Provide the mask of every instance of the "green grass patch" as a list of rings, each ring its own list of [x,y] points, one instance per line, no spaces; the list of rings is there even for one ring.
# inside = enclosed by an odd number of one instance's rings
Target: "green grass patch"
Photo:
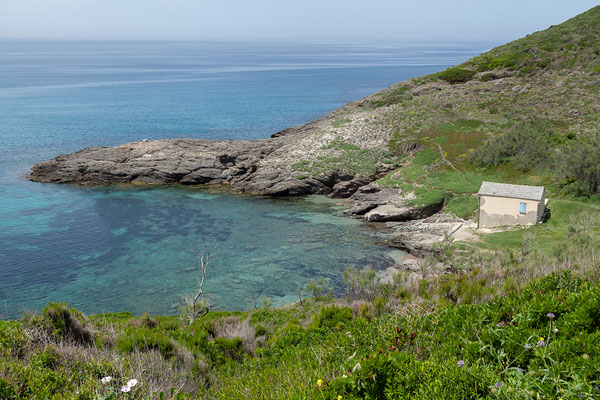
[[[431,173],[420,182],[427,186],[452,192],[456,194],[465,194],[476,193],[479,189],[482,182],[485,178],[483,174],[470,171],[466,171],[462,174],[458,171],[451,169],[436,171]]]
[[[441,203],[453,195],[446,191],[440,190],[421,187],[417,187],[414,191],[416,197],[408,202],[409,203],[420,207],[424,207]]]
[[[315,160],[302,160],[291,165],[292,169],[295,171],[304,173],[299,175],[303,179],[312,176],[325,175],[333,171],[344,171],[352,174],[358,177],[365,177],[374,175],[379,165],[385,165],[391,167],[398,165],[401,159],[388,150],[384,149],[363,149],[356,145],[347,142],[340,138],[336,138],[330,143],[320,148],[323,150],[332,150],[329,155],[320,156]]]
[[[445,211],[448,213],[464,219],[468,219],[474,216],[478,208],[479,201],[477,196],[473,195],[459,195],[455,196],[448,201],[445,207]]]
[[[409,87],[406,85],[397,85],[381,93],[378,98],[373,100],[369,101],[367,107],[370,108],[376,108],[388,106],[401,103],[412,98],[408,91]]]
[[[589,238],[600,238],[600,205],[592,203],[574,200],[557,199],[549,202],[548,207],[551,213],[550,219],[545,223],[536,225],[526,228],[489,234],[485,235],[479,245],[485,248],[495,250],[517,250],[521,248],[525,234],[533,234],[536,239],[536,249],[551,255],[559,250],[558,246],[567,241],[579,229],[585,229]]]
[[[329,149],[347,151],[357,151],[362,149],[359,146],[349,143],[345,141],[341,138],[337,137],[327,145],[321,147],[321,149],[325,150]]]
[[[353,121],[349,118],[343,118],[345,119],[340,119],[333,122],[332,125],[333,128],[338,128],[347,124],[351,123]]]

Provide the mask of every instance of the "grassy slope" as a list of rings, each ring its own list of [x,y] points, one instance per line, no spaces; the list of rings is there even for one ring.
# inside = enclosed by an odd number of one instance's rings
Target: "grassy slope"
[[[549,120],[561,136],[577,137],[592,134],[599,130],[600,100],[600,5],[564,23],[496,48],[447,71],[409,80],[338,110],[337,117],[325,136],[334,137],[337,143],[352,143],[354,147],[333,156],[322,156],[297,162],[294,166],[303,177],[320,174],[336,168],[370,176],[376,169],[395,164],[399,167],[377,182],[382,185],[395,185],[416,193],[418,203],[425,204],[447,197],[447,212],[465,218],[473,216],[477,202],[473,196],[482,180],[547,185],[553,195],[559,195],[560,187],[546,171],[534,170],[523,173],[510,162],[491,168],[477,168],[469,162],[469,153],[489,138],[498,135],[532,116]],[[414,157],[396,159],[390,154],[381,156],[385,146],[394,153],[402,154],[405,147],[414,143],[420,143],[426,150]],[[370,147],[369,139],[378,142],[387,135],[388,140],[381,146]],[[453,81],[458,76],[458,82],[450,85],[447,80]],[[471,71],[461,78],[460,71]]]
[[[280,309],[261,309],[220,319],[228,313],[215,313],[189,327],[176,317],[133,317],[127,313],[99,315],[88,319],[78,316],[84,329],[92,333],[94,341],[86,346],[61,330],[61,321],[44,315],[22,321],[0,321],[0,399],[82,399],[151,398],[163,391],[168,399],[171,387],[180,398],[241,399],[324,399],[447,398],[480,399],[578,398],[579,393],[589,399],[600,398],[600,322],[598,265],[591,281],[567,273],[557,273],[533,282],[521,289],[481,304],[449,305],[422,299],[415,304],[396,286],[377,289],[381,292],[393,291],[388,303],[363,301],[359,309],[327,306],[333,300],[311,299],[301,305]],[[248,323],[254,333],[238,339],[215,335],[223,321]],[[138,385],[126,396],[119,389],[131,378],[138,379]],[[446,289],[420,289],[425,298]],[[244,349],[251,339],[255,355]],[[113,382],[101,383],[104,376],[112,376]],[[256,340],[259,331],[263,341]]]

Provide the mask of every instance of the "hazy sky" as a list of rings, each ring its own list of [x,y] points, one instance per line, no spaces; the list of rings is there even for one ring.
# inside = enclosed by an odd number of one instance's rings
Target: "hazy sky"
[[[292,41],[311,42],[399,42],[410,41],[433,42],[465,41],[480,42],[504,42],[561,22],[597,5],[598,1],[576,0],[508,0],[500,1],[478,0],[289,0],[15,0],[0,0],[0,38],[97,39],[222,40]]]

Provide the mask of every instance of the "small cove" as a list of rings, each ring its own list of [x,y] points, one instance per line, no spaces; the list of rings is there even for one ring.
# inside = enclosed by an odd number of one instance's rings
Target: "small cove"
[[[44,42],[0,41],[0,274],[0,318],[13,318],[28,310],[38,310],[50,301],[64,301],[88,313],[128,311],[172,314],[181,303],[181,296],[193,293],[198,273],[195,254],[206,246],[217,249],[209,267],[205,289],[215,309],[239,310],[254,307],[253,299],[264,294],[278,305],[297,300],[297,292],[312,278],[325,278],[338,294],[343,290],[342,273],[347,266],[385,268],[399,255],[376,244],[379,234],[360,221],[345,217],[336,202],[321,196],[291,199],[275,199],[243,196],[210,189],[174,187],[84,187],[33,183],[24,180],[31,164],[89,146],[112,146],[134,140],[178,137],[234,140],[264,138],[281,129],[309,121],[352,101],[405,79],[443,69],[482,51],[485,47],[469,45],[419,46],[404,45],[390,46],[289,45],[218,43],[89,42]]]
[[[209,265],[205,289],[215,309],[247,309],[254,306],[253,300],[264,294],[278,306],[297,299],[297,294],[314,277],[323,277],[339,295],[342,285],[343,270],[350,266],[358,268],[371,265],[377,270],[393,264],[391,250],[376,244],[379,233],[366,227],[361,221],[343,216],[341,205],[323,196],[309,196],[304,198],[276,199],[237,195],[215,190],[174,187],[80,187],[63,185],[59,190],[68,192],[69,202],[58,211],[35,232],[14,232],[6,246],[9,257],[4,267],[5,276],[11,276],[11,281],[3,281],[1,296],[4,310],[8,314],[41,307],[49,301],[64,301],[87,312],[118,311],[122,308],[137,314],[147,311],[168,314],[176,312],[182,296],[193,293],[199,273],[196,255],[207,245],[214,254]],[[57,185],[42,185],[51,191]]]

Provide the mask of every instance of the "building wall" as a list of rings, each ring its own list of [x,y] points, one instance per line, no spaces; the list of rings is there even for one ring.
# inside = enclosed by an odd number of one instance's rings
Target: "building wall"
[[[497,226],[521,224],[519,225],[529,225],[536,224],[542,215],[538,212],[543,209],[539,201],[490,196],[485,196],[480,196],[479,223],[479,228],[489,228]],[[520,203],[526,203],[526,214],[520,214]]]

